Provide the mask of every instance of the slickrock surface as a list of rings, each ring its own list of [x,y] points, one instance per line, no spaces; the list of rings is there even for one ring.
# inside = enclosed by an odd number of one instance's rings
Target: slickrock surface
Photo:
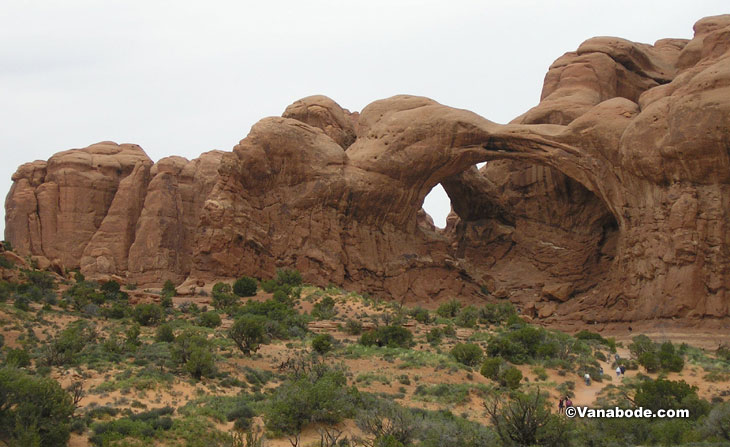
[[[122,275],[140,284],[207,280],[244,274],[266,278],[282,267],[296,267],[313,284],[331,283],[407,302],[433,303],[451,297],[478,302],[494,297],[512,299],[535,318],[593,321],[630,321],[657,318],[719,318],[728,316],[730,189],[730,15],[700,19],[693,40],[663,39],[650,46],[610,37],[591,38],[553,63],[546,76],[540,103],[508,125],[498,125],[471,112],[451,108],[422,97],[398,96],[374,102],[357,114],[345,110],[329,98],[315,95],[295,102],[279,117],[262,119],[231,152],[210,152],[193,161],[171,156],[154,164],[138,146],[105,142],[55,155],[49,160],[23,164],[13,176],[14,184],[6,200],[6,237],[20,254],[42,256],[95,277]],[[437,230],[421,208],[425,195],[441,182],[452,200],[453,210],[445,230]],[[480,171],[474,164],[489,161]]]

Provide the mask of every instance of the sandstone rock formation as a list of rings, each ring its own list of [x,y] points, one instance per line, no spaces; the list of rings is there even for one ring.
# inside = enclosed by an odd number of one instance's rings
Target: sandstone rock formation
[[[452,296],[471,302],[504,297],[520,303],[536,317],[601,321],[728,316],[730,249],[726,226],[730,211],[730,119],[730,15],[697,21],[693,40],[663,39],[650,46],[615,38],[592,38],[557,60],[548,70],[540,103],[508,125],[498,125],[468,111],[454,109],[422,97],[398,96],[372,103],[359,113],[350,113],[325,96],[306,97],[288,107],[281,118],[265,118],[230,152],[210,152],[193,161],[171,156],[154,164],[138,146],[104,143],[55,155],[48,161],[20,166],[6,202],[6,237],[20,253],[56,259],[93,277],[119,274],[139,283],[159,283],[167,279],[193,283],[244,274],[267,278],[279,267],[297,267],[309,282],[335,284],[407,302],[433,303]],[[446,230],[437,230],[421,208],[425,195],[441,182],[453,202]],[[489,161],[478,171],[475,163]]]

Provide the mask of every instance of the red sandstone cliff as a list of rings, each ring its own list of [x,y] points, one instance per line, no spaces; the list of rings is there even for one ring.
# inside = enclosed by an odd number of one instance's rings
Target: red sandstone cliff
[[[421,97],[399,96],[371,103],[360,114],[350,113],[325,96],[307,97],[289,106],[281,118],[263,118],[231,152],[209,152],[192,161],[173,156],[153,164],[138,146],[106,143],[56,154],[47,162],[26,163],[17,170],[6,204],[6,237],[20,253],[56,259],[91,276],[120,275],[141,283],[250,275],[266,277],[282,266],[297,267],[311,283],[332,283],[405,301],[429,302],[451,297],[479,302],[489,295],[517,300],[537,316],[601,321],[680,317],[724,317],[728,316],[730,248],[726,227],[730,211],[730,15],[699,20],[693,40],[663,39],[650,46],[615,38],[594,38],[556,60],[547,73],[540,103],[508,125],[498,125],[468,111],[454,109]],[[420,208],[426,193],[442,182],[454,208],[446,230],[435,230]],[[473,165],[489,161],[479,172]]]

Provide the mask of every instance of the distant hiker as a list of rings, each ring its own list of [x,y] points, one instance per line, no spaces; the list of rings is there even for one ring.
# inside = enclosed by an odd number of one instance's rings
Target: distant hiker
[[[584,376],[585,384],[588,386],[590,386],[591,382],[591,378],[589,373],[586,373]]]
[[[602,367],[599,367],[599,378],[603,376],[604,375],[604,371]]]
[[[561,397],[558,404],[559,414],[563,414],[564,410],[564,406],[565,402],[563,398]]]
[[[566,408],[574,406],[573,405],[573,404],[569,397],[566,396],[565,406]]]
[[[631,332],[632,332],[632,327],[630,326],[628,326],[628,331]]]
[[[614,357],[616,362],[618,363],[620,360],[620,356],[617,352]]]
[[[622,374],[622,370],[620,366],[617,366],[616,370],[616,374],[617,378]]]
[[[620,368],[622,376],[623,375],[625,374],[626,369],[625,365],[621,365]]]

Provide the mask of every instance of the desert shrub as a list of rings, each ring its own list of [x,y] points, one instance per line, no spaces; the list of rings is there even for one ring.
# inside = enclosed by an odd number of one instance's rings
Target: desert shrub
[[[155,332],[155,341],[162,342],[171,343],[175,341],[175,334],[172,329],[172,327],[167,323],[160,325]]]
[[[274,278],[269,280],[265,280],[261,282],[261,287],[265,292],[270,293],[274,292],[277,288],[279,284],[277,282]]]
[[[412,318],[418,322],[423,324],[427,324],[431,322],[431,317],[430,312],[426,309],[422,307],[418,306],[410,310],[408,313]]]
[[[77,283],[85,282],[85,277],[80,271],[76,271],[74,274],[74,281]]]
[[[0,280],[0,302],[4,302],[8,300],[12,295],[16,289],[15,285],[6,281]]]
[[[360,335],[363,330],[363,326],[361,322],[357,320],[353,319],[348,319],[345,324],[345,329],[344,327],[345,332],[349,335]]]
[[[520,384],[522,380],[523,376],[520,370],[512,366],[502,369],[498,377],[499,384],[503,386],[513,390],[519,388]]]
[[[203,377],[211,377],[215,372],[215,364],[214,357],[210,349],[204,346],[194,346],[191,351],[188,359],[184,365],[184,369],[196,379],[199,380]]]
[[[537,390],[526,394],[516,392],[510,395],[509,401],[504,402],[500,396],[495,396],[485,404],[488,416],[497,434],[505,446],[535,446],[556,447],[570,444],[570,435],[566,419],[556,414],[551,413],[547,397]]]
[[[658,356],[656,352],[652,351],[645,351],[640,354],[638,358],[638,363],[645,368],[646,371],[651,373],[659,371],[661,364]]]
[[[100,291],[109,297],[109,299],[114,299],[121,290],[120,284],[117,281],[111,280],[101,284]]]
[[[198,348],[203,349],[207,349],[210,347],[210,343],[204,335],[192,329],[184,329],[175,339],[175,341],[171,350],[171,359],[179,365],[185,365],[190,359],[194,350]]]
[[[73,362],[76,355],[81,352],[86,345],[94,342],[96,337],[96,333],[88,323],[82,320],[79,320],[68,325],[68,327],[51,339],[44,345],[41,358],[43,364],[50,366],[62,366]]]
[[[16,349],[11,349],[7,352],[5,361],[6,365],[15,367],[20,368],[24,368],[30,366],[30,356],[28,352],[23,349],[18,348]]]
[[[308,330],[309,317],[300,314],[289,304],[270,299],[263,302],[252,300],[247,302],[236,310],[236,315],[240,316],[245,314],[256,315],[265,318],[264,327],[266,335],[273,338],[285,339],[294,336],[299,337],[304,335]]]
[[[130,314],[129,306],[121,302],[115,302],[109,307],[102,308],[102,315],[107,318],[118,319],[122,319],[126,317]]]
[[[255,296],[258,288],[256,280],[252,278],[244,276],[235,281],[233,287],[233,291],[237,296],[242,297],[248,297]]]
[[[13,368],[0,368],[0,440],[9,445],[28,446],[40,446],[59,447],[67,445],[70,435],[70,426],[74,408],[71,396],[61,388],[60,384],[49,378],[43,378],[31,376],[20,370]]]
[[[8,269],[12,269],[16,266],[15,265],[12,261],[7,258],[3,256],[0,256],[0,267],[3,268]]]
[[[13,251],[13,247],[10,241],[2,241],[3,248],[7,251]]]
[[[476,326],[479,313],[478,309],[474,306],[470,305],[461,309],[456,316],[455,321],[455,325],[466,328],[472,328]]]
[[[169,407],[162,408],[131,415],[118,419],[107,422],[102,422],[96,423],[91,426],[93,433],[89,440],[92,445],[100,447],[110,445],[116,445],[115,441],[120,441],[129,437],[144,440],[148,444],[160,432],[169,430],[173,428],[173,420],[169,417],[175,411]]]
[[[176,295],[176,289],[175,285],[170,279],[166,280],[162,288],[161,292],[163,296],[166,296],[171,297]]]
[[[302,429],[310,424],[329,426],[337,424],[346,418],[353,416],[359,398],[356,388],[347,388],[347,378],[341,369],[332,368],[325,365],[320,365],[308,374],[302,374],[286,381],[276,389],[266,410],[264,419],[267,429],[278,435],[284,435],[298,440]]]
[[[451,354],[458,362],[468,366],[475,366],[481,362],[483,354],[483,350],[478,345],[470,343],[459,343],[451,349]]]
[[[133,308],[132,314],[134,319],[140,324],[144,326],[154,326],[161,323],[164,319],[164,311],[162,307],[156,304],[150,303],[142,303],[144,304],[139,304]]]
[[[462,305],[456,298],[451,300],[443,303],[437,308],[436,313],[440,316],[444,318],[451,318],[456,317],[458,313],[462,306]]]
[[[413,342],[413,335],[408,329],[401,326],[391,325],[387,326],[381,326],[374,330],[363,334],[360,339],[359,343],[366,346],[375,345],[381,347],[385,346],[392,347],[400,347],[407,348],[411,346]]]
[[[198,320],[198,325],[203,327],[214,328],[219,327],[222,323],[221,319],[218,313],[213,311],[209,311],[201,314]]]
[[[640,335],[632,338],[632,343],[628,347],[632,355],[637,358],[645,352],[653,352],[657,349],[653,341],[648,337],[644,335]]]
[[[429,332],[426,333],[426,338],[427,342],[434,346],[439,345],[443,337],[443,332],[439,327],[431,329]]]
[[[258,350],[260,346],[265,340],[265,332],[264,328],[265,318],[258,315],[244,314],[236,320],[228,332],[228,336],[232,339],[241,352],[245,355],[250,355]]]
[[[666,342],[659,345],[652,342],[647,336],[641,335],[633,338],[633,341],[629,348],[633,355],[635,355],[639,364],[645,368],[647,372],[656,372],[660,370],[666,371],[679,372],[684,368],[684,360],[682,356],[671,342]]]
[[[318,320],[329,319],[333,318],[337,313],[335,309],[335,302],[333,298],[328,296],[325,296],[314,305],[310,315]]]
[[[681,355],[677,353],[675,347],[671,342],[665,342],[660,347],[658,357],[662,369],[673,372],[681,372],[684,366],[684,360]]]
[[[281,269],[277,271],[275,280],[278,285],[287,285],[293,287],[299,286],[303,283],[301,273],[296,270],[292,269]]]
[[[16,295],[14,301],[13,306],[17,309],[27,312],[30,311],[30,301],[24,296],[20,295]]]
[[[247,402],[243,401],[240,401],[236,403],[235,407],[226,414],[226,418],[228,422],[234,422],[234,428],[239,431],[245,431],[252,427],[252,420],[256,415],[255,411],[251,408]]]
[[[493,335],[488,342],[487,352],[490,357],[499,356],[516,364],[520,364],[537,359],[554,359],[567,360],[584,354],[588,355],[593,351],[584,342],[576,340],[565,334],[524,324],[512,325],[509,330]]]
[[[89,304],[93,303],[94,304],[100,305],[105,302],[106,296],[97,290],[95,284],[83,281],[84,282],[78,282],[64,292],[63,297],[77,310],[81,310]]]
[[[698,398],[697,393],[697,387],[691,386],[682,380],[678,381],[674,381],[663,379],[652,380],[647,378],[638,385],[634,398],[635,405],[657,411],[660,409],[678,409],[685,408],[690,409],[690,416],[695,419],[706,414],[709,410],[709,403]]]
[[[499,378],[500,373],[502,369],[505,364],[504,360],[500,357],[488,357],[483,363],[481,367],[480,372],[484,377],[497,381]]]
[[[312,349],[316,352],[320,354],[324,354],[332,350],[334,346],[335,341],[333,336],[329,334],[319,334],[312,339]]]
[[[211,300],[213,307],[219,310],[223,310],[228,308],[239,302],[239,298],[232,293],[232,289],[230,285],[225,283],[220,282],[215,284],[212,290],[212,300]]]
[[[28,283],[37,287],[43,290],[52,290],[55,288],[55,284],[54,277],[50,273],[42,271],[23,271],[24,275]]]
[[[708,436],[711,436],[730,441],[730,402],[726,402],[717,405],[711,410],[702,428],[703,432]]]

